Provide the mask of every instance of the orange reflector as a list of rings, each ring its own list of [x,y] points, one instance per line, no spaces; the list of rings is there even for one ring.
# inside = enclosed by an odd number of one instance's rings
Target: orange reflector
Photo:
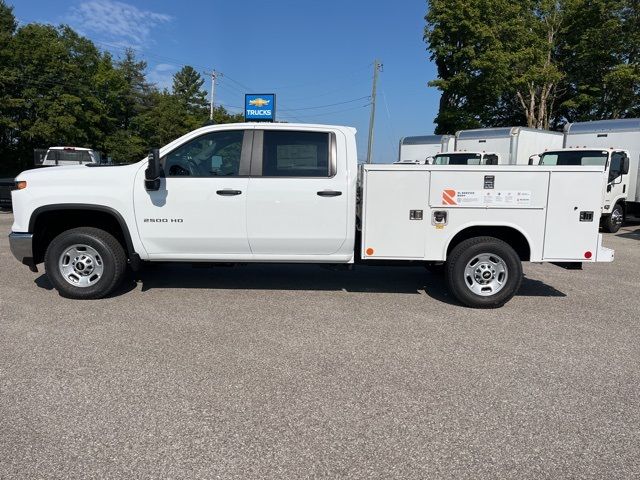
[[[369,248],[366,249],[365,253],[369,256],[373,255],[374,253],[374,249],[369,247]]]
[[[592,257],[592,253],[591,251],[587,251],[584,253],[584,257],[587,259],[590,259]]]
[[[27,186],[27,182],[25,181],[20,181],[16,182],[16,188],[19,190],[25,189]]]

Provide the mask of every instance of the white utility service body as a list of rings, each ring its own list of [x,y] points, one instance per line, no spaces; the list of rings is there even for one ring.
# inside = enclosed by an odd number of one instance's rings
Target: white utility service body
[[[439,153],[453,151],[455,148],[455,136],[451,135],[423,135],[421,136],[409,136],[401,138],[399,145],[399,151],[398,160],[393,163],[427,164],[427,159]]]
[[[493,152],[500,155],[500,164],[517,165],[527,165],[531,156],[541,153],[548,149],[558,149],[563,147],[564,136],[562,133],[523,127],[500,127],[496,128],[490,128],[463,130],[456,132],[456,151],[485,152]]]
[[[475,307],[499,307],[515,294],[522,278],[521,260],[577,263],[613,261],[613,251],[602,246],[598,228],[604,168],[406,165],[400,164],[357,166],[355,128],[323,125],[248,123],[207,126],[177,139],[137,164],[122,166],[78,166],[26,171],[17,176],[17,190],[13,190],[14,222],[9,240],[15,257],[33,269],[42,262],[56,289],[71,298],[101,298],[117,286],[127,261],[135,270],[145,261],[209,262],[214,263],[279,262],[349,264],[382,260],[446,264],[448,286],[463,304]]]

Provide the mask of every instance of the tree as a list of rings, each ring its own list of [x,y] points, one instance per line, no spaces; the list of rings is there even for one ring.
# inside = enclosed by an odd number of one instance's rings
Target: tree
[[[436,120],[438,133],[451,133],[458,129],[486,126],[523,124],[537,128],[558,127],[567,121],[640,116],[640,14],[636,0],[524,0],[517,2],[502,0],[431,0],[426,18],[425,40],[438,69],[438,78],[429,83],[442,91],[440,109]]]
[[[563,26],[560,50],[563,66],[567,74],[566,91],[561,106],[561,113],[566,120],[573,121],[640,116],[640,70],[639,66],[640,40],[640,13],[635,0],[567,0],[566,5],[566,20]]]
[[[190,114],[205,119],[208,112],[207,107],[206,92],[202,88],[205,81],[198,72],[191,66],[184,66],[181,70],[175,73],[173,79],[173,94],[185,107]]]
[[[482,0],[462,1],[432,0],[426,19],[425,40],[438,69],[438,79],[429,83],[443,91],[441,107],[437,120],[439,131],[452,132],[460,128],[487,126],[497,123],[525,121],[528,126],[547,129],[557,90],[557,84],[562,77],[554,55],[558,32],[562,18],[558,3],[551,0],[525,0],[518,2],[503,0]]]
[[[139,161],[153,147],[158,147],[204,124],[209,119],[202,77],[191,67],[185,67],[175,75],[173,92],[161,92],[146,80],[146,62],[137,58],[133,49],[126,50],[122,59],[116,61],[109,53],[100,51],[90,40],[79,35],[69,27],[33,24],[18,27],[12,9],[4,0],[0,0],[0,173],[9,176],[32,166],[33,149],[64,145],[97,148],[119,162]],[[231,115],[221,106],[214,111],[214,122],[219,123],[241,121],[241,116]]]

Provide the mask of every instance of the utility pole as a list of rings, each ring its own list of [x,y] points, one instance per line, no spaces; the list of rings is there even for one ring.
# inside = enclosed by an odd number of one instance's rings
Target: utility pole
[[[374,126],[376,103],[376,94],[378,74],[382,70],[383,66],[376,58],[374,64],[373,81],[371,99],[371,108],[368,139],[367,162],[369,165],[372,161],[373,141]]]
[[[214,106],[215,90],[215,82],[217,78],[218,73],[214,70],[210,73],[211,77],[211,81],[210,100],[210,116],[208,120],[213,121]]]

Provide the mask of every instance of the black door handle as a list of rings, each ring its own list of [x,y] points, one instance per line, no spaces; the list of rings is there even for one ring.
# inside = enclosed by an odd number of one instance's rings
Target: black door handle
[[[324,197],[333,197],[342,195],[342,191],[324,190],[323,191],[319,191],[318,190],[317,195]]]
[[[239,190],[225,189],[224,190],[220,190],[216,191],[217,194],[223,196],[231,196],[240,195],[242,192]]]

